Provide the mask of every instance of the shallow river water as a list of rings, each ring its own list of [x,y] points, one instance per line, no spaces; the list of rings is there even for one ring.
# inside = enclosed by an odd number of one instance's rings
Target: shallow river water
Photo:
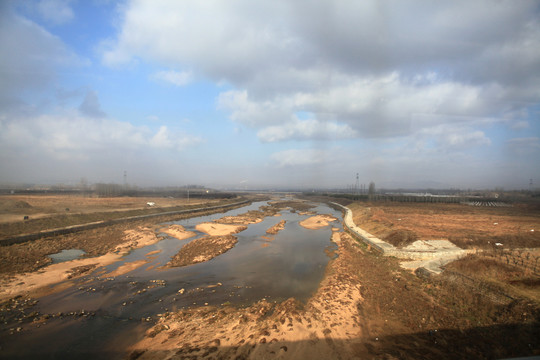
[[[195,238],[181,241],[167,236],[158,243],[134,250],[120,261],[77,280],[75,285],[67,289],[39,299],[38,305],[33,309],[43,314],[63,313],[63,317],[55,317],[39,328],[30,323],[21,334],[15,334],[9,343],[2,344],[2,352],[29,358],[33,357],[63,359],[83,356],[94,357],[93,351],[106,352],[108,357],[121,358],[126,354],[121,351],[124,347],[137,341],[162,313],[190,307],[226,304],[248,305],[264,298],[269,301],[281,301],[291,297],[305,301],[315,292],[323,276],[330,252],[335,246],[331,241],[331,227],[341,228],[341,221],[335,221],[329,226],[319,230],[309,230],[300,226],[299,222],[309,216],[287,210],[281,211],[281,216],[265,218],[261,223],[249,225],[247,229],[237,234],[238,242],[234,248],[210,261],[180,268],[161,268],[184,245]],[[181,225],[201,236],[205,235],[195,230],[197,224],[258,209],[264,202],[257,202],[245,207],[226,212],[167,223]],[[148,263],[124,275],[113,277],[105,276],[125,263],[148,259]],[[286,220],[285,228],[278,233],[273,241],[265,240],[266,230],[282,220]],[[321,214],[329,214],[341,220],[341,213],[322,204],[311,210]]]

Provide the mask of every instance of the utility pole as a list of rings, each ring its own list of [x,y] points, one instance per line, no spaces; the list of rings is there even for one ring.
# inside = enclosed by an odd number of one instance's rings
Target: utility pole
[[[356,173],[356,177],[355,190],[355,194],[358,194],[359,192],[359,173]]]

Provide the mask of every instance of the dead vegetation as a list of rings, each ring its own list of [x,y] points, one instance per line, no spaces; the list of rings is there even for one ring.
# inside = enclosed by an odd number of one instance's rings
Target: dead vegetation
[[[400,229],[398,230],[394,230],[383,239],[385,241],[399,248],[404,247],[411,244],[419,239],[416,233],[410,230],[404,230]]]
[[[517,265],[506,263],[502,257],[485,256],[486,254],[479,253],[477,254],[472,254],[451,263],[446,266],[446,273],[455,273],[460,274],[472,280],[467,282],[477,288],[489,288],[496,292],[504,295],[510,299],[525,299],[536,302],[540,307],[540,271],[536,273],[527,268]]]
[[[532,204],[528,205],[521,205],[517,204],[511,207],[475,207],[459,204],[406,203],[389,202],[354,202],[347,206],[353,211],[353,219],[359,227],[393,244],[405,244],[416,239],[424,240],[447,239],[462,248],[490,249],[499,248],[535,248],[540,247],[540,210]]]

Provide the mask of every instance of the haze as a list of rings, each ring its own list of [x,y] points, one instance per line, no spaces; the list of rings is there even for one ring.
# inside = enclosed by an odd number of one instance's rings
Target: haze
[[[139,185],[179,185],[195,183],[219,187],[339,187],[354,183],[357,172],[361,183],[375,182],[378,187],[402,187],[529,188],[530,179],[540,182],[540,3],[536,1],[315,1],[106,1],[47,0],[41,1],[1,1],[0,13],[0,183],[31,182],[37,183],[78,182],[83,177],[89,182],[122,182],[126,170],[129,183]]]

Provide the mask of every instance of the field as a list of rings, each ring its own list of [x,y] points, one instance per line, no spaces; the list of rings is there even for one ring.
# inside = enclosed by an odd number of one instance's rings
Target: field
[[[193,199],[161,197],[92,197],[79,195],[75,196],[67,195],[2,195],[0,199],[0,239],[13,236],[69,226],[138,215],[153,214],[161,212],[187,209],[193,207],[199,207],[203,204],[210,206],[224,203],[228,200],[206,199]]]
[[[358,226],[384,240],[397,246],[406,244],[416,240],[427,240],[446,239],[463,248],[474,249],[491,249],[536,248],[540,247],[540,207],[531,205],[517,204],[510,207],[503,207],[473,206],[462,204],[406,203],[394,202],[375,202],[369,203],[358,202],[347,205],[354,213],[353,219]]]
[[[208,202],[210,200],[196,199],[190,199],[189,201],[185,198],[153,197],[95,197],[79,195],[0,195],[0,223],[19,221],[23,220],[24,216],[28,216],[32,219],[70,214],[82,214],[112,212],[131,210],[149,209],[148,202],[153,202],[155,208],[159,208],[180,206],[189,204],[192,205]]]

